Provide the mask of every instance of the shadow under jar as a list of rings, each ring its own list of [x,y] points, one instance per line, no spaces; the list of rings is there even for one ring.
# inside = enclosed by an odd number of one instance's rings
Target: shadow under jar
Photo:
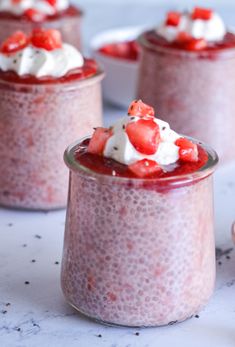
[[[73,80],[66,82],[52,82],[47,84],[17,83],[0,78],[0,171],[0,204],[4,206],[31,209],[47,210],[65,207],[67,198],[68,173],[63,162],[62,155],[66,146],[77,138],[78,133],[81,137],[92,131],[94,124],[102,125],[101,81],[104,73],[100,71],[93,76],[82,80]]]
[[[185,320],[200,310],[207,302],[213,292],[215,276],[215,258],[212,175],[218,159],[216,153],[210,148],[203,146],[207,151],[209,156],[208,163],[200,170],[190,174],[159,179],[143,179],[114,177],[97,173],[79,164],[75,157],[79,143],[69,147],[65,153],[65,161],[70,170],[70,180],[61,277],[62,288],[67,301],[80,312],[103,323],[134,327],[162,326]]]
[[[157,36],[154,31],[149,31],[142,34],[138,39],[141,49],[141,54],[137,93],[138,97],[147,103],[153,105],[164,120],[170,123],[177,132],[200,139],[214,147],[220,156],[222,163],[235,160],[235,139],[233,132],[235,125],[235,35],[228,32],[225,41],[211,49],[205,49],[201,51],[188,51],[170,46],[170,44],[163,43]]]
[[[52,16],[48,16],[41,22],[35,22],[31,20],[25,18],[24,15],[20,16],[16,16],[9,13],[4,12],[0,12],[0,44],[8,37],[18,30],[20,30],[27,34],[31,34],[34,29],[43,27],[45,29],[54,29],[59,30],[62,36],[64,42],[68,43],[72,45],[81,50],[82,46],[81,27],[81,23],[83,15],[83,12],[79,9],[71,5],[67,10],[64,11]]]

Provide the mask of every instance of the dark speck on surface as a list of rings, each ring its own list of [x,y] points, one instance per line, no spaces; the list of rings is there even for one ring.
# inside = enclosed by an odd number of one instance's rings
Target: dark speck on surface
[[[55,265],[59,265],[59,261],[55,261],[54,265],[55,263]]]
[[[219,260],[220,260],[220,258],[224,256],[228,256],[233,250],[233,248],[229,248],[224,250],[220,248],[216,248],[216,259]]]
[[[37,261],[34,259],[32,259],[31,262],[34,263]]]
[[[8,307],[12,304],[10,303],[6,303],[5,307],[6,306]]]
[[[35,238],[40,239],[42,238],[42,236],[37,234],[36,233]]]
[[[97,336],[97,337],[102,338],[102,335],[100,334],[98,335]]]
[[[25,247],[23,248],[27,247],[27,244],[23,244],[22,247]]]
[[[7,312],[7,310],[3,310],[2,313],[2,314],[6,314]]]
[[[138,332],[136,332],[135,335],[138,336],[141,334]]]
[[[13,223],[8,223],[8,226],[11,227],[13,226]]]
[[[24,285],[29,285],[31,283],[28,281],[23,282],[26,284]]]
[[[199,318],[199,315],[195,315],[195,318]]]
[[[220,261],[219,260],[218,265],[222,265],[222,262]]]

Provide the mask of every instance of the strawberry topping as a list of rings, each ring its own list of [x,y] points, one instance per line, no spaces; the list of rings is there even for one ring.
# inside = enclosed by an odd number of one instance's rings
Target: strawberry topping
[[[141,177],[146,177],[154,174],[155,176],[159,173],[160,174],[163,172],[161,168],[155,161],[146,159],[144,159],[139,161],[138,161],[128,166],[129,170],[133,173],[138,177],[143,178]]]
[[[153,107],[150,106],[144,103],[140,100],[134,100],[130,105],[128,111],[128,115],[131,116],[146,117],[146,118],[150,117],[154,117],[155,112],[154,111]]]
[[[62,40],[61,35],[59,31],[54,29],[35,29],[32,34],[31,41],[32,45],[36,47],[44,49],[50,51],[56,49],[58,49],[62,47]]]
[[[168,12],[165,24],[168,26],[173,26],[177,27],[179,25],[181,17],[181,14],[179,12],[171,11],[172,12]]]
[[[186,138],[178,138],[175,143],[179,148],[179,157],[181,161],[188,162],[197,162],[198,160],[198,149],[197,145],[192,142]]]
[[[127,124],[126,128],[126,132],[128,136],[130,141],[137,151],[138,151],[143,154],[150,155],[151,155],[157,152],[158,146],[160,142],[160,132],[158,124],[155,123],[153,119],[140,119],[140,120]]]
[[[31,8],[29,9],[28,9],[24,12],[24,16],[28,19],[34,22],[41,22],[45,20],[46,16],[46,15],[39,11],[35,9]]]
[[[45,0],[53,7],[55,7],[57,3],[57,0]]]
[[[18,51],[24,48],[28,45],[29,41],[28,37],[22,32],[21,31],[17,31],[9,37],[2,43],[1,48],[1,52],[4,53],[8,54],[9,53],[13,53]]]
[[[193,51],[197,51],[205,49],[207,46],[207,41],[205,39],[201,38],[202,39],[192,39],[186,43],[185,48],[186,50]]]
[[[91,139],[90,140],[87,151],[90,153],[99,155],[103,155],[103,153],[107,140],[112,136],[112,132],[111,130],[106,128],[105,128],[100,127],[96,128]]]
[[[199,19],[202,20],[210,20],[212,18],[213,12],[212,10],[198,7],[195,7],[192,14],[192,19],[195,20]]]

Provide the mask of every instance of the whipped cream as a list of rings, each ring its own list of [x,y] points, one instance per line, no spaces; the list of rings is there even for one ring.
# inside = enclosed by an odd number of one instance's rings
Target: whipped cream
[[[15,2],[11,0],[0,0],[0,12],[7,12],[19,16],[23,14],[27,10],[32,8],[44,14],[49,16],[65,10],[69,7],[69,0],[57,0],[55,4],[55,5],[52,6],[48,1],[44,0],[27,0],[15,1]]]
[[[155,161],[161,166],[172,164],[176,162],[179,158],[179,147],[175,145],[175,141],[180,137],[177,133],[170,129],[170,127],[168,123],[156,118],[153,118],[154,122],[159,125],[161,141],[157,150],[155,154],[151,155],[145,155],[137,151],[131,143],[127,134],[125,128],[128,123],[137,121],[141,118],[137,117],[132,117],[126,116],[118,121],[112,128],[113,134],[106,143],[103,155],[108,158],[111,158],[123,164],[128,165],[140,160],[145,159],[149,159]]]
[[[157,34],[165,38],[167,41],[172,42],[176,40],[179,34],[179,33],[183,32],[189,35],[193,38],[198,39],[204,39],[207,41],[213,41],[211,42],[221,41],[224,37],[226,33],[226,28],[224,23],[221,17],[217,13],[213,13],[211,19],[206,20],[198,19],[192,19],[191,13],[182,13],[179,24],[178,26],[174,26],[168,25],[164,22],[156,29]]]
[[[70,70],[84,66],[84,61],[83,57],[79,51],[74,47],[68,44],[63,44],[62,48],[49,51],[44,49],[40,49],[30,45],[21,50],[14,53],[8,54],[0,53],[0,69],[3,71],[12,71],[16,72],[18,76],[27,75],[32,75],[39,78],[42,77],[49,76],[57,78],[61,77],[67,74]]]

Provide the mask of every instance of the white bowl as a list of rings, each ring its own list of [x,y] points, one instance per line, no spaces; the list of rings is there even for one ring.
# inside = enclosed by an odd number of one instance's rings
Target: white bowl
[[[98,34],[91,40],[90,48],[93,56],[104,68],[106,76],[102,83],[103,83],[103,91],[104,99],[116,105],[127,108],[131,101],[135,99],[139,61],[131,61],[118,58],[114,58],[103,54],[98,51],[100,48],[107,44],[126,41],[135,39],[146,28],[142,26],[140,27],[129,27],[105,31]]]

